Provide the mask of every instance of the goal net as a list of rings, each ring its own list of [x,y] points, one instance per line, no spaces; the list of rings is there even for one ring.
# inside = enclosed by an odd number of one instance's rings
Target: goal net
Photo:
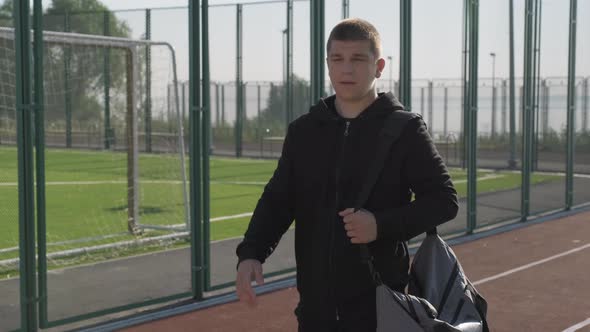
[[[184,128],[189,122],[181,116],[174,50],[167,43],[141,40],[44,31],[43,82],[44,88],[43,127],[45,142],[45,182],[46,204],[45,214],[48,257],[71,256],[78,252],[88,253],[93,250],[114,253],[120,244],[139,243],[188,231],[189,222],[187,182],[187,162],[185,158],[187,139]],[[0,27],[0,158],[3,162],[0,168],[0,197],[9,196],[17,191],[17,182],[14,29]],[[0,233],[0,262],[14,262],[18,257],[18,222],[0,226],[7,231]],[[18,216],[18,204],[14,197],[14,203],[0,210],[0,224],[9,219],[3,216]]]

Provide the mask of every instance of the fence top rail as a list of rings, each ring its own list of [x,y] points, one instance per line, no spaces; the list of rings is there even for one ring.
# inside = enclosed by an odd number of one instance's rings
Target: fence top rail
[[[157,45],[166,46],[172,49],[174,48],[167,42],[135,39],[118,37],[112,37],[97,35],[48,31],[43,31],[43,40],[46,42],[59,44],[90,46],[98,46],[129,49],[135,46],[152,46]],[[0,27],[0,39],[7,39],[11,40],[15,38],[15,33],[13,28],[8,28]]]

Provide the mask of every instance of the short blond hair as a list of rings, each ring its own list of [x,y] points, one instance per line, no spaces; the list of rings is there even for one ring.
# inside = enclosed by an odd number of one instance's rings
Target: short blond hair
[[[381,56],[381,39],[378,31],[372,24],[365,20],[358,18],[350,18],[341,21],[332,29],[327,42],[327,53],[329,53],[332,40],[347,41],[369,41],[370,43],[371,52],[378,58]]]

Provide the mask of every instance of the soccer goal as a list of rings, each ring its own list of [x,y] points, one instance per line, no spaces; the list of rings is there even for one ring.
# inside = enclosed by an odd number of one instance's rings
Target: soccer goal
[[[46,31],[43,33],[44,103],[43,107],[46,160],[45,164],[47,203],[47,220],[48,228],[48,241],[60,242],[78,239],[85,236],[98,237],[120,233],[126,224],[127,231],[136,234],[148,229],[171,231],[188,231],[190,222],[184,126],[188,123],[181,114],[175,52],[171,45],[165,42]],[[0,149],[14,149],[16,142],[14,79],[11,86],[4,81],[0,86],[0,126],[1,134]],[[0,70],[5,78],[14,73],[14,29],[0,27]],[[81,226],[86,232],[77,229]]]

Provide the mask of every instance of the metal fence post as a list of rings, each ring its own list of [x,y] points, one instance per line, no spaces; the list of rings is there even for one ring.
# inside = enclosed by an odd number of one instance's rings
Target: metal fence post
[[[574,202],[573,187],[574,164],[575,142],[574,136],[575,128],[575,78],[576,56],[577,8],[577,0],[570,0],[569,36],[568,59],[568,82],[567,105],[567,152],[566,175],[566,204],[565,209],[570,210],[573,206]]]
[[[200,33],[200,1],[189,1],[189,72],[190,124],[191,128],[190,133],[191,137],[190,152],[190,172],[191,236],[191,277],[193,297],[198,300],[203,298],[204,279],[203,272],[203,238],[202,229],[201,160],[201,95],[199,87],[201,76],[200,66],[201,62]]]
[[[310,14],[311,24],[310,28],[311,40],[310,52],[311,74],[311,104],[315,104],[324,94],[324,86],[325,80],[324,76],[325,56],[324,29],[325,31],[325,5],[324,0],[315,0],[310,2]]]
[[[509,93],[510,97],[509,101],[510,115],[509,124],[510,130],[510,154],[508,162],[508,166],[511,170],[516,168],[516,109],[515,102],[516,98],[515,75],[514,34],[514,9],[513,0],[509,0],[509,51],[510,55],[509,74]]]
[[[71,149],[72,143],[72,106],[70,86],[70,72],[71,50],[71,46],[65,46],[64,53],[64,88],[65,104],[66,126],[66,147]],[[70,32],[70,13],[66,12],[64,15],[64,32]]]
[[[203,95],[202,99],[203,121],[202,142],[203,176],[203,232],[204,280],[205,289],[209,289],[211,285],[210,280],[210,275],[211,271],[210,266],[210,208],[210,158],[209,160],[210,150],[211,116],[210,80],[209,59],[209,41],[208,18],[209,9],[208,0],[203,0],[202,5],[202,64],[203,86],[202,91]]]
[[[432,134],[434,137],[434,127],[433,106],[433,82],[429,80],[428,85],[428,119],[431,136]]]
[[[242,115],[243,107],[243,92],[242,69],[242,27],[243,15],[242,4],[237,4],[236,7],[236,44],[236,86],[236,115],[234,133],[235,131],[235,156],[239,159],[242,155],[242,123],[243,119]]]
[[[146,48],[146,89],[145,112],[145,136],[146,152],[152,152],[152,115],[151,92],[151,46],[147,45]],[[145,40],[151,40],[151,10],[146,8],[145,27]],[[184,96],[183,98],[183,104],[184,102]],[[184,94],[184,87],[183,92]],[[183,119],[184,122],[184,116]]]
[[[20,300],[21,329],[25,331],[37,331],[35,268],[35,217],[33,145],[33,116],[31,70],[31,44],[29,16],[29,1],[18,1],[13,6],[15,33],[16,97],[18,176],[19,208],[19,244]]]
[[[411,25],[412,9],[411,0],[400,0],[400,50],[399,97],[401,102],[404,106],[406,111],[412,111],[411,95],[412,97],[411,88],[411,57],[412,53],[411,46],[411,39],[412,23]]]
[[[110,109],[110,87],[111,83],[110,70],[110,51],[107,47],[104,50],[104,99],[104,149],[110,149],[113,135],[110,119],[111,118]],[[103,14],[103,33],[106,37],[110,35],[110,12],[106,10]]]
[[[534,75],[533,58],[534,54],[533,41],[534,7],[534,0],[526,0],[525,9],[525,34],[524,41],[525,45],[524,56],[524,61],[523,120],[522,148],[523,152],[522,161],[522,166],[521,221],[526,221],[530,211],[530,188],[533,134],[532,121],[532,114],[534,110]]]
[[[478,101],[478,57],[479,43],[478,39],[479,33],[478,29],[479,25],[479,0],[471,0],[469,8],[469,25],[468,29],[469,49],[469,83],[468,87],[469,93],[469,105],[468,112],[469,116],[468,137],[468,165],[467,169],[468,177],[468,191],[467,189],[468,200],[467,233],[472,233],[476,226],[477,208],[477,149],[477,123]]]

